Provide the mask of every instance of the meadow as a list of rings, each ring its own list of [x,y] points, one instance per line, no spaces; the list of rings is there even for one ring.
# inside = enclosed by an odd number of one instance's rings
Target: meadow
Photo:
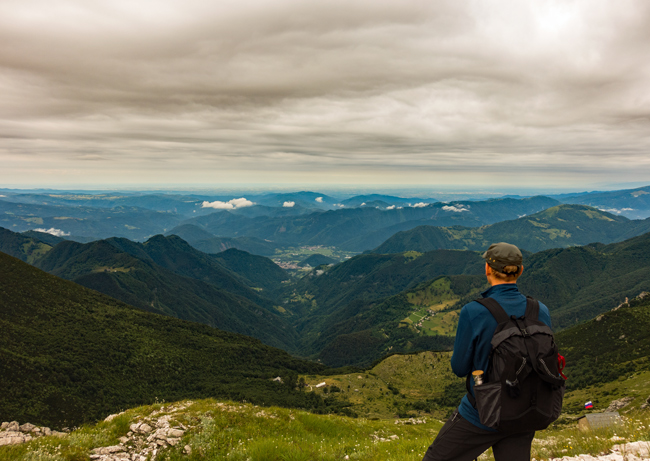
[[[316,415],[303,411],[208,399],[171,404],[161,403],[131,409],[106,422],[80,427],[63,438],[43,437],[20,446],[0,447],[0,461],[87,461],[94,448],[118,445],[121,437],[129,437],[131,424],[145,421],[153,425],[163,417],[173,426],[185,428],[185,433],[177,445],[161,447],[151,459],[173,461],[211,460],[218,461],[329,461],[341,460],[390,461],[419,461],[444,422],[435,418],[387,419],[352,418],[334,415]],[[607,453],[615,446],[634,441],[650,441],[650,410],[626,413],[620,424],[611,428],[585,432],[578,430],[574,420],[562,419],[547,430],[538,432],[533,444],[532,456],[538,461],[582,454],[597,455]],[[127,442],[123,445],[132,453],[137,453],[138,448]],[[479,458],[485,461],[493,459],[489,451]]]

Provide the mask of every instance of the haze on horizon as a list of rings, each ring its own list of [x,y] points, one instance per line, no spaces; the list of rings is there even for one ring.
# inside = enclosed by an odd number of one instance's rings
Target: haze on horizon
[[[0,3],[0,187],[150,186],[268,184],[377,185],[435,185],[440,188],[537,188],[583,190],[647,181],[650,176],[650,3],[643,0],[602,1],[465,0],[433,1],[336,0],[303,2],[295,0],[218,2],[204,0],[127,2],[123,0],[11,0]]]

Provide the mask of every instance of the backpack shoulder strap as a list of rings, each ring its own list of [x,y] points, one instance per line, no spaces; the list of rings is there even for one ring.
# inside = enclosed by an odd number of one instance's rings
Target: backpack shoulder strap
[[[505,311],[502,307],[497,301],[492,298],[481,298],[474,300],[481,304],[488,309],[488,310],[496,320],[498,324],[504,323],[509,321],[509,317]]]
[[[540,307],[538,301],[531,297],[527,296],[526,301],[527,302],[524,317],[530,320],[538,320],[539,316]]]

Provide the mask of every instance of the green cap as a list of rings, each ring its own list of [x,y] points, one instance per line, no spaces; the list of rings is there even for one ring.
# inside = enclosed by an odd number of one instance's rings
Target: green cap
[[[487,251],[483,255],[483,257],[491,268],[499,272],[503,273],[504,268],[507,266],[518,266],[519,269],[523,262],[522,252],[514,245],[502,242],[491,245]]]

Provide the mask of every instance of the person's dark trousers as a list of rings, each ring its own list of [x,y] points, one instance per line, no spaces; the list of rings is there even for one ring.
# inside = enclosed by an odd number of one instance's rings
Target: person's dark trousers
[[[512,433],[491,432],[477,427],[463,418],[456,410],[441,429],[433,443],[428,449],[422,461],[470,461],[474,460],[489,448],[493,447],[493,453],[496,461],[529,461],[532,441],[536,432]]]

